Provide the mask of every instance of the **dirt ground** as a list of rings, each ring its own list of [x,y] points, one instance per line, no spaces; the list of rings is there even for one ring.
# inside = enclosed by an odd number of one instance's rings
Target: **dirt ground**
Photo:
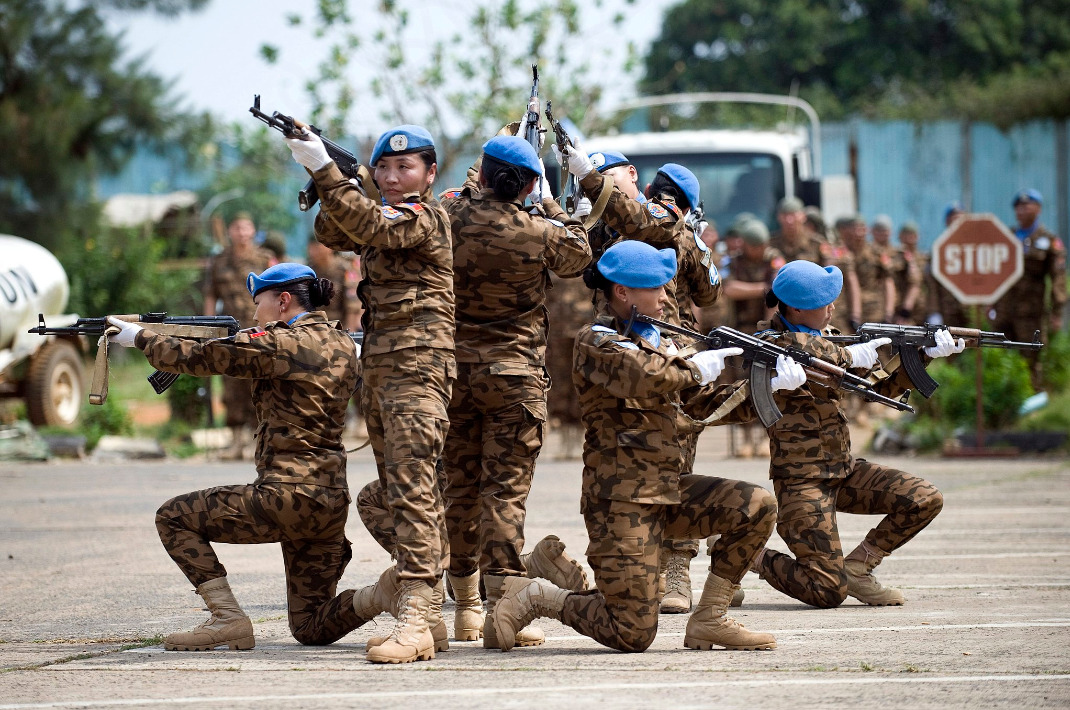
[[[0,708],[215,707],[239,708],[404,707],[416,702],[483,707],[662,708],[734,707],[1069,707],[1070,691],[1070,462],[1064,459],[971,460],[873,457],[933,480],[945,494],[945,509],[932,526],[877,568],[882,581],[902,588],[909,599],[903,607],[869,608],[851,600],[833,611],[812,609],[773,590],[751,573],[743,580],[747,602],[732,614],[749,627],[775,633],[779,648],[770,652],[690,651],[681,645],[686,616],[662,616],[655,644],[643,655],[612,652],[554,621],[538,620],[548,637],[544,646],[505,653],[484,650],[478,642],[454,644],[430,662],[383,668],[363,661],[365,640],[391,627],[386,615],[326,648],[301,647],[287,631],[282,560],[276,545],[218,546],[236,595],[255,622],[257,648],[245,652],[164,653],[159,636],[193,626],[205,617],[198,599],[160,545],[152,522],[156,506],[174,494],[214,485],[251,481],[253,465],[193,461],[160,463],[0,465]],[[580,463],[554,460],[552,445],[539,462],[529,506],[527,536],[531,543],[552,531],[582,560],[587,539],[578,510]],[[765,459],[726,460],[724,433],[713,429],[702,437],[697,472],[768,484]],[[340,588],[369,585],[389,562],[352,514],[347,529],[355,551]],[[350,485],[355,491],[375,476],[371,453],[366,449],[350,457]],[[842,514],[840,526],[845,548],[851,549],[876,519]],[[692,587],[700,590],[709,564],[705,551],[692,565]],[[771,546],[786,549],[775,533]]]

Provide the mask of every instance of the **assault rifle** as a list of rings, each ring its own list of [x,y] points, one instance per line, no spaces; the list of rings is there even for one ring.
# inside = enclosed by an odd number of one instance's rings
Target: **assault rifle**
[[[155,333],[201,340],[234,336],[240,329],[238,321],[233,316],[169,316],[161,311],[156,313],[119,315],[113,317],[124,321],[144,324]],[[106,317],[92,318],[79,318],[73,325],[62,327],[50,327],[46,325],[43,314],[39,314],[39,325],[29,330],[30,334],[68,336],[90,336],[103,338],[98,348],[89,398],[91,404],[102,405],[106,401],[108,392],[108,340],[106,336],[118,332],[118,328],[107,323]],[[157,394],[162,394],[179,378],[178,374],[155,370],[147,379]]]
[[[538,93],[538,70],[537,65],[532,65],[533,81],[529,99],[527,106],[526,121],[526,128],[524,138],[534,149],[537,155],[541,153],[540,146],[541,134],[543,131],[541,127],[539,110],[540,104]]]
[[[584,197],[582,189],[575,177],[568,171],[566,152],[566,147],[575,146],[574,142],[560,122],[553,117],[551,103],[548,99],[545,113],[546,117],[555,135],[556,142],[561,159],[560,176],[559,183],[561,206],[570,217],[575,214],[579,200]],[[608,183],[606,187],[592,203],[592,211],[582,219],[584,228],[589,230],[597,223],[603,213],[612,193],[612,183]]]
[[[276,111],[268,114],[260,110],[260,95],[255,94],[253,105],[249,110],[251,114],[271,128],[279,131],[288,138],[302,138],[305,129],[319,136],[328,154],[343,174],[356,184],[363,194],[378,203],[380,196],[369,169],[360,163],[355,155],[322,135],[321,129]],[[308,211],[318,202],[319,196],[314,180],[310,179],[298,194],[299,210]]]
[[[1039,350],[1043,347],[1039,330],[1035,332],[1033,342],[1008,341],[1004,333],[967,328],[928,324],[917,326],[876,323],[863,323],[857,330],[855,335],[827,336],[828,341],[843,344],[866,342],[878,338],[891,338],[892,353],[899,355],[903,367],[913,386],[926,398],[930,397],[940,385],[927,372],[921,356],[920,348],[936,346],[935,334],[940,330],[947,330],[952,337],[964,339],[968,347]]]
[[[773,398],[771,380],[778,356],[784,355],[794,360],[806,370],[808,379],[829,386],[855,393],[867,401],[877,402],[901,411],[914,412],[913,408],[905,402],[887,397],[874,391],[870,382],[864,378],[852,374],[840,367],[794,347],[786,348],[725,326],[717,327],[706,336],[690,329],[637,313],[633,308],[633,320],[656,326],[661,329],[679,333],[704,342],[711,349],[735,347],[743,349],[744,363],[749,365],[751,398],[759,419],[767,429],[783,416]]]

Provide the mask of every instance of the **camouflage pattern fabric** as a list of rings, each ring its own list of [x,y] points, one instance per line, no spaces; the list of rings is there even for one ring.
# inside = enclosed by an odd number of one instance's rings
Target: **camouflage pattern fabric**
[[[423,347],[453,351],[454,319],[453,268],[448,215],[429,193],[411,196],[413,201],[390,205],[380,205],[362,195],[332,162],[313,174],[321,199],[321,208],[315,220],[315,236],[322,244],[337,250],[355,250],[361,253],[361,281],[358,291],[365,310],[362,320],[365,336],[363,356],[391,353],[403,348]]]
[[[596,582],[596,590],[567,596],[562,612],[561,622],[611,648],[628,652],[641,652],[651,645],[657,631],[659,610],[658,589],[659,556],[665,540],[693,540],[721,534],[713,549],[711,573],[738,583],[772,532],[776,514],[774,496],[762,487],[745,482],[697,475],[679,476],[679,505],[661,505],[595,498],[585,494],[582,505],[590,542],[586,554]]]
[[[777,250],[768,246],[762,255],[761,259],[756,261],[749,259],[742,253],[732,258],[726,279],[746,283],[761,283],[770,288],[773,280],[780,267],[786,263],[785,257]],[[753,333],[759,321],[764,320],[767,309],[764,297],[748,299],[731,300],[731,327],[746,333]]]
[[[860,249],[852,253],[853,268],[858,279],[861,292],[861,309],[856,309],[852,306],[847,312],[861,312],[861,322],[886,322],[886,316],[894,311],[894,304],[886,303],[884,287],[885,279],[891,275],[892,261],[889,252],[879,250],[867,243]]]
[[[286,574],[289,626],[296,640],[305,645],[324,645],[335,641],[366,622],[356,615],[353,605],[354,590],[347,590],[336,596],[337,583],[352,556],[351,546],[344,533],[350,498],[345,489],[290,483],[258,483],[212,488],[175,497],[163,504],[157,512],[156,525],[165,549],[194,586],[228,574],[214,552],[210,542],[237,544],[281,543]]]
[[[812,233],[805,233],[798,235],[796,239],[790,240],[778,229],[771,234],[769,246],[782,254],[786,261],[806,260],[825,266],[831,265],[838,256],[838,249],[822,238]]]
[[[281,321],[269,323],[261,330],[243,330],[233,337],[202,342],[157,334],[146,328],[138,334],[135,342],[156,369],[202,377],[218,374],[252,380],[252,400],[258,419],[256,455],[258,482],[306,483],[345,489],[345,448],[340,441],[347,403],[357,387],[359,368],[352,339],[344,332],[329,325],[322,311],[303,315],[291,325]]]
[[[854,459],[846,477],[838,479],[811,479],[775,478],[774,485],[778,506],[777,531],[787,544],[792,555],[767,550],[760,567],[760,576],[776,589],[811,606],[826,608],[838,606],[847,597],[847,587],[843,553],[836,523],[836,512],[885,515],[878,525],[868,532],[863,541],[872,549],[890,553],[902,546],[928,525],[942,509],[942,495],[932,484],[916,476],[860,459]]]
[[[925,274],[929,267],[928,255],[919,251],[910,251],[902,248],[892,250],[891,269],[891,274],[896,291],[897,302],[895,307],[896,315],[904,306],[904,300],[909,290],[915,286],[919,287],[919,292],[909,316],[904,317],[912,324],[920,324],[925,322],[926,315],[927,291]]]
[[[580,278],[562,278],[551,274],[551,286],[546,295],[549,324],[546,353],[546,365],[551,384],[547,397],[548,415],[559,423],[567,425],[579,424],[580,419],[578,394],[572,381],[572,352],[576,334],[593,320],[595,314],[590,291]]]
[[[702,308],[713,306],[719,299],[723,290],[721,275],[718,270],[714,252],[708,248],[686,223],[681,221],[677,241],[678,267],[677,273],[671,284],[675,288],[669,299],[675,301],[676,317],[679,323],[693,329],[697,326],[694,307]],[[667,308],[667,319],[672,317]],[[668,198],[662,198],[665,203],[669,203]]]
[[[358,493],[356,499],[356,508],[363,524],[374,540],[396,560],[397,554],[397,537],[394,520],[394,515],[388,504],[384,486],[379,479],[375,479],[364,486]],[[436,519],[440,540],[442,544],[442,566],[447,567],[450,555],[444,515],[439,514]],[[442,499],[445,481],[440,458],[435,469],[436,481],[435,492],[439,499],[435,509],[440,513],[444,510]]]
[[[344,326],[347,321],[347,314],[359,312],[361,308],[355,292],[348,288],[350,279],[349,274],[352,264],[350,259],[335,253],[327,264],[323,265],[310,263],[309,266],[313,268],[318,278],[326,278],[334,283],[335,291],[331,303],[324,308],[328,320],[341,322]]]

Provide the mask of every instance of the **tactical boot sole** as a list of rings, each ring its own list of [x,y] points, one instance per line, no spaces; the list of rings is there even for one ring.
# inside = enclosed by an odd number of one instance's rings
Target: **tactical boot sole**
[[[882,601],[873,601],[861,598],[854,595],[848,595],[862,603],[871,606],[899,606],[904,605],[905,599]]]
[[[726,650],[741,650],[748,651],[771,650],[778,648],[775,641],[761,644],[728,645],[706,640],[698,640],[685,637],[684,642],[684,646],[689,649],[707,651],[713,650],[715,648],[722,648]]]
[[[227,646],[229,650],[249,650],[255,648],[255,638],[251,636],[241,638],[206,644],[185,644],[169,642],[164,641],[164,649],[168,651],[211,651],[223,646]]]
[[[405,657],[377,657],[374,653],[374,648],[366,654],[366,660],[372,663],[399,664],[409,663],[417,661],[421,661],[432,660],[435,656],[435,651],[433,647],[424,651],[418,651],[413,655]]]
[[[446,630],[444,624],[441,624],[432,629],[432,634],[434,641],[434,652],[441,652],[449,650],[449,642]],[[388,637],[372,637],[366,643],[366,649],[371,649],[384,644]],[[467,640],[465,639],[455,639],[458,640]]]
[[[483,635],[482,630],[469,630],[459,631],[455,630],[454,639],[457,641],[477,641],[481,639]]]
[[[686,600],[686,605],[683,598],[666,597],[661,601],[660,614],[682,614],[689,613],[692,608],[692,604],[690,600]]]

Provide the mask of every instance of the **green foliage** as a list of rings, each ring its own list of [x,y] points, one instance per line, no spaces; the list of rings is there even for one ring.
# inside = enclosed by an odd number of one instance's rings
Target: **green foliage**
[[[1070,388],[1070,332],[1062,330],[1050,338],[1041,351],[1040,356],[1045,389],[1051,394],[1067,392]]]
[[[1031,387],[1028,366],[1024,358],[1014,350],[984,349],[982,353],[983,361],[983,408],[984,428],[989,431],[1008,428],[1016,422],[1020,406],[1033,392]],[[976,427],[976,351],[968,351],[951,361],[939,360],[928,366],[929,374],[941,384],[930,400],[917,399],[914,403],[921,415],[950,428],[966,427],[972,429]]]
[[[187,427],[186,435],[190,425],[201,427],[206,426],[208,405],[205,397],[207,380],[203,378],[184,376],[178,378],[167,392],[168,401],[171,409],[171,421],[177,424],[181,423]]]
[[[80,431],[86,438],[86,447],[88,451],[94,449],[101,438],[106,435],[128,435],[133,433],[133,425],[129,414],[124,406],[115,397],[109,397],[103,405],[88,406],[83,409],[81,417]]]
[[[1041,409],[1028,415],[1022,419],[1018,428],[1027,431],[1053,431],[1070,432],[1070,392],[1050,397],[1047,405]]]

